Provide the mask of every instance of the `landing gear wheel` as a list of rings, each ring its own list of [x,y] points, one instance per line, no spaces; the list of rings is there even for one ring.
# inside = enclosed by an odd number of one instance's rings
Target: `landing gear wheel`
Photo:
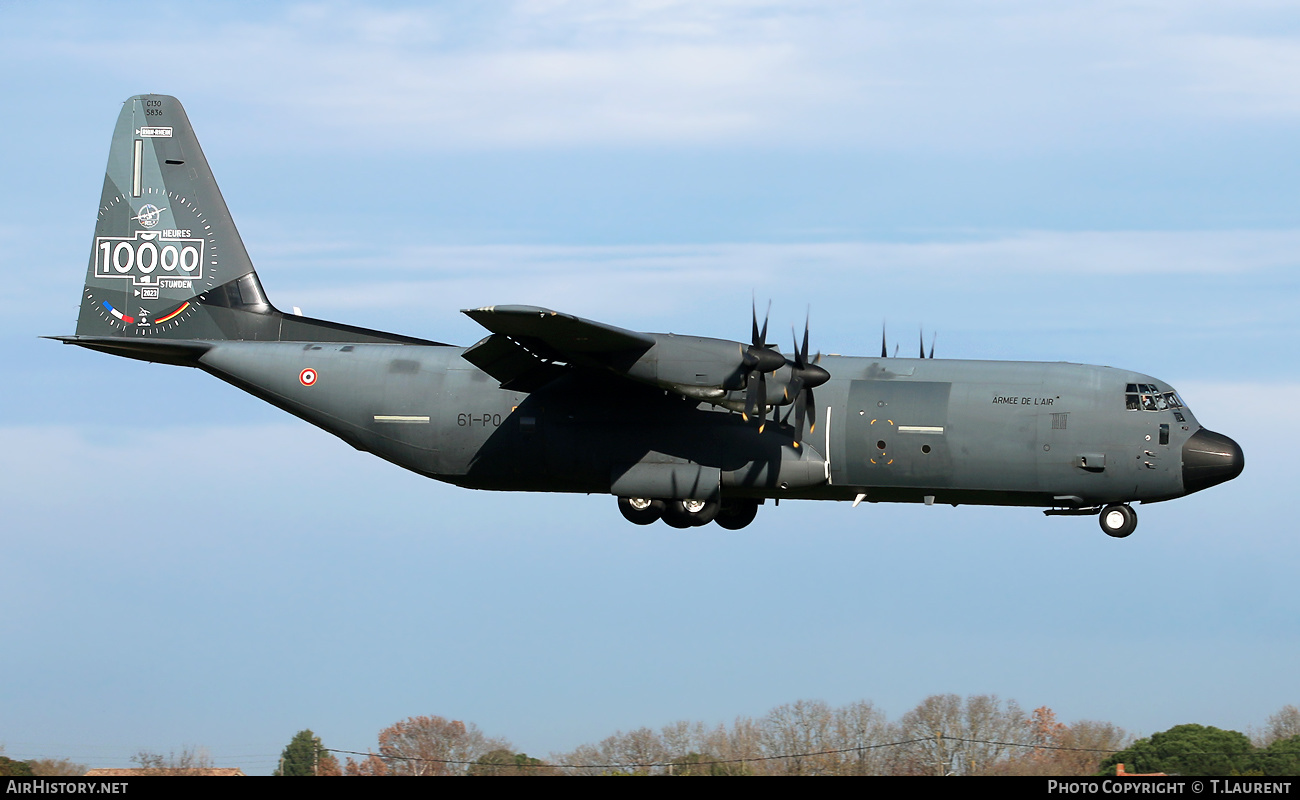
[[[1135,530],[1137,523],[1137,514],[1130,506],[1123,504],[1114,504],[1105,507],[1099,515],[1099,523],[1103,531],[1111,537],[1122,538],[1129,536]]]
[[[638,525],[649,525],[660,519],[664,511],[664,501],[646,498],[636,498],[618,497],[619,510],[628,521]]]
[[[740,530],[747,526],[755,519],[759,505],[757,501],[744,499],[723,501],[715,521],[720,527],[729,530]]]
[[[664,521],[671,526],[677,528],[685,528],[704,525],[714,520],[718,515],[720,508],[719,502],[715,500],[666,500],[663,516]]]

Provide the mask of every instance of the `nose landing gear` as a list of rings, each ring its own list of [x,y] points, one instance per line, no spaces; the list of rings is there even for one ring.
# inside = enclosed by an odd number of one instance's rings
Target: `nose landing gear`
[[[1111,537],[1122,538],[1129,536],[1135,530],[1137,523],[1137,515],[1131,506],[1124,504],[1114,504],[1104,507],[1099,516],[1099,524],[1103,531]]]

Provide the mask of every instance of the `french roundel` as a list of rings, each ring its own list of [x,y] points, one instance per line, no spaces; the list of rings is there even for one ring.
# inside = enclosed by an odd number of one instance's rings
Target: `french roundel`
[[[311,386],[318,380],[318,374],[313,368],[305,368],[300,372],[299,379],[301,384],[305,386]]]

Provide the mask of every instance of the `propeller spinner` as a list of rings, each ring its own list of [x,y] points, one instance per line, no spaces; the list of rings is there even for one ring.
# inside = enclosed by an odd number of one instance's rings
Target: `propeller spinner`
[[[809,361],[809,322],[806,318],[802,347],[795,339],[795,352],[791,380],[786,389],[786,398],[792,398],[795,413],[794,436],[795,448],[800,445],[805,417],[809,419],[809,433],[815,431],[816,419],[816,405],[813,389],[827,382],[832,376],[815,362],[820,360],[820,352],[813,360]],[[792,340],[795,335],[792,328]]]

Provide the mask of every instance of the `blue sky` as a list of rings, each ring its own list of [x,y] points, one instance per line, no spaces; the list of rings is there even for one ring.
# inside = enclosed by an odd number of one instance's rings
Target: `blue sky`
[[[384,725],[420,713],[465,719],[533,754],[565,750],[621,730],[688,719],[719,723],[798,699],[871,700],[896,719],[931,693],[991,693],[1149,734],[1186,721],[1244,730],[1297,698],[1300,631],[1292,493],[1299,436],[1284,415],[1300,401],[1296,349],[1300,286],[1300,13],[1285,3],[894,3],[556,2],[227,4],[202,10],[117,4],[0,4],[0,64],[7,75],[0,266],[13,290],[0,330],[8,369],[0,404],[5,563],[0,741],[12,757],[67,757],[97,766],[122,765],[133,752],[206,745],[219,763],[266,773],[295,731],[310,726],[332,747],[366,749]],[[195,371],[124,361],[35,338],[72,331],[111,130],[122,99],[141,92],[173,93],[184,103],[272,301],[321,317],[469,345],[483,333],[457,310],[502,302],[546,305],[630,328],[746,338],[752,297],[771,298],[777,332],[811,314],[815,349],[870,354],[883,319],[907,349],[923,324],[944,357],[1075,361],[1129,367],[1173,382],[1204,424],[1241,442],[1248,468],[1236,482],[1172,503],[1141,507],[1138,533],[1112,542],[1090,520],[1046,519],[1035,510],[784,504],[741,533],[626,526],[608,497],[476,494],[411,476]]]

